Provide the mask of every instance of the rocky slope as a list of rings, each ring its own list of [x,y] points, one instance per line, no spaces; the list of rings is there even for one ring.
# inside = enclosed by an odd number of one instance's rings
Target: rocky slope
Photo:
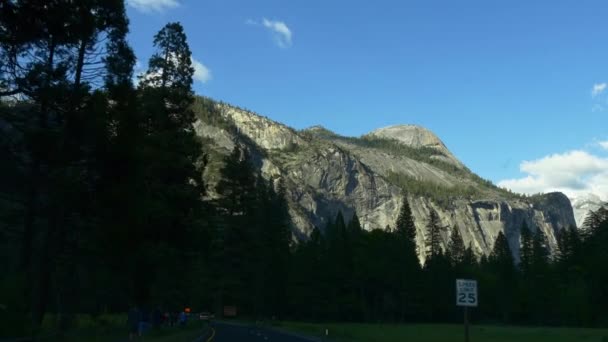
[[[459,167],[465,167],[460,161],[456,159],[438,137],[430,131],[425,128],[415,125],[396,125],[377,129],[369,133],[368,136],[396,140],[408,146],[416,148],[421,148],[426,147],[435,149],[442,154],[436,158],[451,163]]]
[[[583,195],[573,198],[572,203],[575,219],[578,227],[582,226],[585,219],[589,212],[598,210],[602,205],[606,205],[606,202],[603,202],[600,197],[594,194],[590,193],[589,194]]]
[[[452,155],[443,142],[431,132],[421,127],[408,125],[387,127],[373,131],[360,138],[343,137],[318,126],[300,132],[251,112],[200,98],[195,107],[199,120],[195,130],[205,141],[212,160],[206,172],[211,197],[222,157],[227,154],[237,143],[249,149],[261,174],[267,178],[282,178],[285,184],[296,238],[305,238],[315,226],[324,227],[326,219],[341,210],[347,219],[356,211],[365,229],[384,229],[388,226],[394,226],[402,201],[401,194],[403,190],[407,191],[418,232],[417,241],[422,252],[426,221],[430,210],[435,210],[446,227],[457,226],[466,244],[470,243],[479,254],[489,254],[500,230],[505,233],[516,256],[519,248],[519,230],[524,219],[534,229],[541,229],[547,237],[551,248],[556,246],[556,235],[559,230],[575,224],[572,208],[567,197],[559,192],[528,198],[499,189],[474,174]],[[449,240],[449,228],[444,233],[444,242]]]

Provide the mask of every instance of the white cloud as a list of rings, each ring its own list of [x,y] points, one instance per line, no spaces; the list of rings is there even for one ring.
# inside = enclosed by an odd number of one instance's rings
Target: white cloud
[[[520,170],[526,174],[523,178],[508,179],[500,181],[498,185],[516,192],[531,194],[542,192],[561,191],[571,198],[590,193],[596,194],[603,200],[608,200],[608,158],[600,157],[581,150],[574,150],[559,154],[553,154],[533,161],[523,161],[520,165]]]
[[[194,80],[202,83],[206,83],[212,79],[212,75],[210,69],[200,62],[193,58],[191,58],[192,64],[193,67],[195,71],[193,77]]]
[[[288,26],[284,22],[276,20],[269,20],[263,17],[261,23],[253,19],[246,19],[245,24],[249,25],[258,26],[262,26],[268,30],[271,33],[274,40],[277,45],[282,48],[289,48],[292,44],[292,32]]]
[[[599,146],[606,150],[608,150],[608,141],[602,141],[598,142]]]
[[[127,4],[132,7],[141,12],[147,13],[156,12],[160,13],[160,12],[180,6],[178,0],[127,0]]]
[[[605,168],[608,168],[608,160],[592,155],[587,152],[579,150],[575,150],[560,154],[555,154],[532,161],[525,161],[520,165],[520,169],[525,172],[535,175],[540,175],[558,172],[563,173],[582,174],[598,172]]]
[[[595,97],[603,93],[606,88],[608,84],[606,83],[598,83],[593,85],[591,92],[592,97]]]
[[[286,48],[292,45],[292,33],[288,26],[284,22],[280,21],[276,21],[270,20],[263,18],[262,25],[266,28],[270,30],[278,46],[282,48]]]
[[[212,78],[212,74],[209,68],[199,61],[191,57],[192,68],[194,68],[193,81],[204,83],[202,84],[209,82]],[[151,86],[159,86],[160,78],[162,71],[162,69],[151,72],[147,71],[136,72],[136,80],[133,84],[138,85],[142,81],[147,82]],[[170,61],[176,64],[179,63],[179,59],[174,55],[170,56]],[[168,82],[170,83],[173,81],[169,79]]]

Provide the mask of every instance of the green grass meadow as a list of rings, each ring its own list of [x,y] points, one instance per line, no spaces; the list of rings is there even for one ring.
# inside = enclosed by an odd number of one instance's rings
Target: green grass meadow
[[[280,329],[300,333],[311,336],[322,337],[326,328],[330,331],[328,341],[343,342],[400,342],[464,342],[464,329],[462,325],[416,324],[409,325],[373,324],[317,324],[293,322],[282,322],[275,326]],[[608,329],[566,328],[497,326],[482,325],[472,325],[470,332],[470,342],[576,342],[580,341],[591,342],[608,342]]]

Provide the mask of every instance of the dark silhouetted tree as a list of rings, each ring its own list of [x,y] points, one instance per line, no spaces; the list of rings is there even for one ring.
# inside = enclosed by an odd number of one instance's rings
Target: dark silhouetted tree
[[[464,262],[466,250],[464,244],[463,240],[457,227],[455,225],[452,229],[446,252],[446,254],[450,261],[453,267],[460,267]]]
[[[445,229],[445,227],[441,226],[441,223],[436,211],[431,208],[430,212],[426,227],[426,236],[425,240],[426,254],[427,260],[431,259],[443,253],[442,246],[442,238],[441,234]]]

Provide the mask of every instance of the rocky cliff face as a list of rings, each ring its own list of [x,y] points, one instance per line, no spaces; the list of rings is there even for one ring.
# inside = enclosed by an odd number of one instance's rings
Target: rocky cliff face
[[[578,227],[581,227],[590,211],[594,211],[598,210],[601,206],[605,206],[607,203],[602,201],[600,197],[594,194],[590,193],[588,194],[579,196],[572,200],[572,204],[574,212],[575,219]]]
[[[256,160],[256,166],[264,177],[282,178],[285,184],[296,238],[305,238],[315,226],[323,228],[327,218],[334,217],[340,209],[348,220],[355,210],[365,230],[382,229],[394,225],[402,202],[401,193],[405,190],[408,194],[418,232],[417,239],[419,250],[423,251],[425,228],[430,210],[435,210],[446,227],[457,226],[466,244],[471,244],[479,254],[489,254],[498,232],[503,231],[510,242],[514,255],[518,253],[520,228],[524,220],[534,229],[541,229],[547,237],[551,248],[556,248],[556,232],[575,223],[572,208],[568,199],[560,192],[529,198],[519,196],[497,188],[472,173],[452,155],[440,139],[431,132],[419,126],[395,126],[374,131],[362,138],[341,137],[320,127],[297,131],[250,112],[227,105],[210,103],[205,110],[196,126],[197,133],[207,140],[216,159],[228,153],[235,143],[248,148]],[[208,173],[208,182],[211,190],[217,178]],[[444,240],[447,244],[449,237],[449,229],[445,229]]]
[[[440,152],[440,155],[435,157],[441,160],[451,163],[459,167],[465,167],[460,161],[456,159],[438,137],[430,131],[425,128],[415,125],[395,125],[374,130],[368,134],[369,136],[389,139],[393,139],[413,148],[421,148],[425,147],[435,149]]]

